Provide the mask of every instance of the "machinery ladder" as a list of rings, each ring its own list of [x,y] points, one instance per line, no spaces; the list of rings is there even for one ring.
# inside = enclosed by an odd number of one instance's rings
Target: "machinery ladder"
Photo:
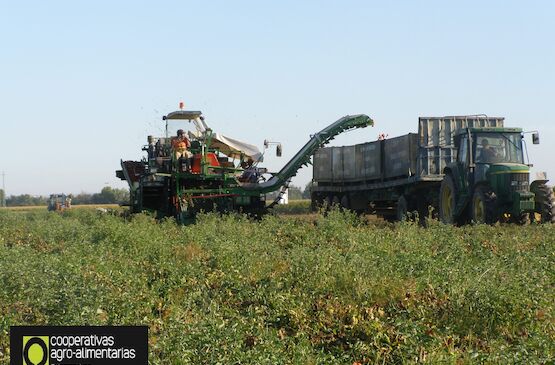
[[[271,209],[272,208],[277,204],[279,204],[279,202],[283,197],[289,187],[290,181],[291,183],[291,178],[289,178],[285,183],[283,186],[282,185],[277,196],[272,203],[267,206],[267,209]]]

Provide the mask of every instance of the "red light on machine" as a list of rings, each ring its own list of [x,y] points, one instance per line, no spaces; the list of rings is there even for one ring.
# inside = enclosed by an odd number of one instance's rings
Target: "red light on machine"
[[[179,102],[179,107],[181,110],[184,109],[184,102],[180,101],[182,102]]]

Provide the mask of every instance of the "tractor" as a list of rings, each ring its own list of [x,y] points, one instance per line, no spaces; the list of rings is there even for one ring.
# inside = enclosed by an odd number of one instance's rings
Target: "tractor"
[[[63,211],[71,208],[71,196],[67,196],[66,194],[51,194],[48,201],[48,205],[47,210],[50,211]]]
[[[499,221],[506,222],[516,222],[524,224],[537,217],[543,222],[555,223],[555,200],[552,188],[547,185],[545,173],[538,174],[538,179],[529,184],[530,166],[524,162],[524,135],[521,128],[479,127],[460,129],[454,137],[454,143],[457,150],[457,159],[445,167],[439,194],[439,213],[441,221],[448,224],[463,224],[469,222],[491,224]],[[539,136],[536,131],[532,136],[533,144],[539,144]]]

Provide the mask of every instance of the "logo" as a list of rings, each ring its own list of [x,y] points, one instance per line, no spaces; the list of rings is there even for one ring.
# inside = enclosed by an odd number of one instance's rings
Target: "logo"
[[[49,365],[49,336],[23,336],[23,365]]]
[[[62,365],[77,364],[100,365],[148,365],[148,326],[10,326],[10,365]]]

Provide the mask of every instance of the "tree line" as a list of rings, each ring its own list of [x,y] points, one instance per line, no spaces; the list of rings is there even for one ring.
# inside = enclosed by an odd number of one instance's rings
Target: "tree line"
[[[112,204],[129,203],[129,190],[121,188],[104,187],[99,193],[90,193],[68,194],[73,205],[88,204]],[[6,206],[24,206],[47,205],[49,198],[48,196],[35,196],[28,194],[23,194],[19,195],[14,195],[6,196]],[[0,188],[0,202],[4,195],[4,191]]]
[[[99,193],[87,193],[83,192],[78,194],[68,194],[71,198],[72,205],[91,204],[120,204],[129,202],[129,190],[121,188],[104,187]],[[28,194],[22,194],[20,195],[12,195],[6,196],[6,206],[33,206],[48,205],[49,196],[36,196]],[[311,183],[308,183],[304,188],[292,185],[289,188],[289,200],[310,199]],[[4,196],[4,191],[0,188],[0,203]],[[272,194],[277,196],[277,191],[268,195],[268,199],[272,199]]]

